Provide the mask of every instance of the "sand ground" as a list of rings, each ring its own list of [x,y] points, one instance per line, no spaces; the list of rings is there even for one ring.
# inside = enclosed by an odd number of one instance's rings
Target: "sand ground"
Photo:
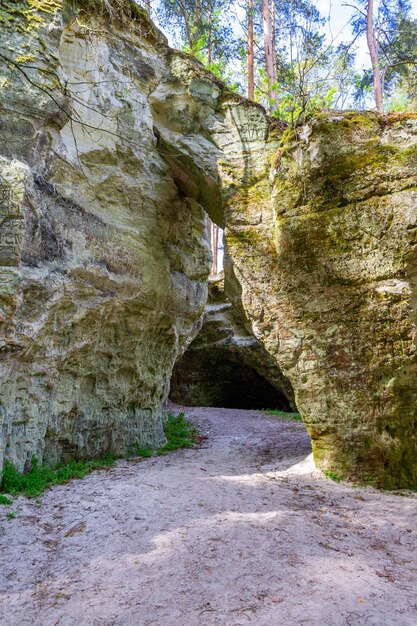
[[[5,506],[0,509],[0,625],[5,626],[189,626],[396,625],[417,626],[417,495],[407,497],[331,482],[313,467],[308,436],[300,423],[274,418],[255,411],[196,408],[186,411],[206,437],[201,447],[143,461],[120,461],[115,468],[93,473],[85,479],[49,489],[38,501],[19,498],[16,503],[17,519],[7,520]]]

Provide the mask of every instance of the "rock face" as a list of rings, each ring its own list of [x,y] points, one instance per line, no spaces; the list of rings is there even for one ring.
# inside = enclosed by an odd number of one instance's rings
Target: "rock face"
[[[170,376],[175,360],[194,335],[205,304],[210,257],[205,215],[195,190],[186,198],[176,178],[182,178],[180,169],[174,173],[157,137],[175,136],[158,121],[172,114],[172,99],[165,101],[164,80],[171,80],[184,99],[184,109],[191,108],[194,99],[171,73],[168,49],[162,35],[153,34],[151,25],[137,19],[129,28],[108,18],[69,11],[63,24],[60,2],[44,2],[45,12],[14,13],[13,21],[1,24],[0,56],[0,321],[0,468],[3,454],[21,470],[30,466],[32,456],[52,464],[72,456],[91,457],[107,452],[124,454],[137,445],[158,446],[164,441],[163,427]]]
[[[53,464],[71,457],[90,457],[109,452],[124,454],[136,446],[156,446],[162,443],[165,407],[173,365],[199,330],[207,296],[207,279],[210,263],[206,210],[216,222],[223,224],[223,194],[234,194],[233,186],[220,188],[219,161],[227,168],[227,154],[241,154],[248,138],[261,147],[269,131],[264,110],[231,93],[197,61],[168,47],[165,39],[131,0],[101,3],[72,0],[24,0],[18,7],[10,0],[5,0],[0,11],[0,351],[0,469],[5,456],[21,470],[30,467],[32,457]]]
[[[240,191],[240,202],[229,202],[226,235],[230,263],[227,272],[235,282],[234,299],[242,304],[256,334],[293,384],[297,404],[311,437],[316,461],[320,467],[340,476],[388,487],[417,485],[417,366],[416,357],[417,247],[417,116],[396,116],[380,118],[373,114],[344,113],[328,115],[283,136],[278,149],[273,139],[264,146],[271,159],[265,166],[265,178]]]
[[[271,408],[289,410],[294,406],[294,395],[289,381],[283,376],[272,357],[266,351],[258,340],[246,330],[243,320],[224,293],[224,277],[220,276],[209,278],[209,294],[201,330],[174,368],[171,380],[170,398],[175,402],[189,406],[210,406],[253,409]]]
[[[206,299],[209,258],[205,212],[227,231],[226,295],[293,386],[297,405],[306,423],[319,466],[343,477],[369,481],[385,487],[417,485],[417,384],[416,353],[417,269],[416,243],[417,223],[417,121],[413,115],[380,118],[372,114],[329,114],[285,134],[268,119],[262,108],[233,94],[191,58],[173,50],[130,0],[103,3],[51,0],[4,0],[0,15],[0,466],[4,454],[21,469],[29,466],[33,455],[52,464],[68,456],[94,456],[104,452],[125,453],[134,445],[157,445],[162,441],[166,399],[173,365],[199,330]],[[124,11],[110,11],[113,3]]]

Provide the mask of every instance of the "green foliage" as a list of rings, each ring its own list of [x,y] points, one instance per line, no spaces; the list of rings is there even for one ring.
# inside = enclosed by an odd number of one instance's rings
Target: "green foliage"
[[[279,417],[284,419],[288,419],[296,421],[302,421],[301,415],[297,412],[288,412],[280,410],[274,409],[266,409],[265,412],[269,415]]]
[[[234,34],[231,24],[231,0],[184,0],[180,3],[176,0],[161,0],[156,11],[160,25],[173,37],[176,46],[193,55],[232,89],[236,89],[236,81],[228,67],[230,61],[235,59],[238,52],[239,43]]]
[[[14,495],[20,493],[28,497],[35,497],[41,494],[48,487],[55,484],[63,484],[74,478],[82,479],[93,470],[113,465],[115,462],[115,457],[109,455],[98,459],[89,461],[79,460],[74,460],[53,469],[46,465],[41,466],[36,458],[32,458],[32,469],[27,473],[21,473],[17,471],[13,464],[8,461],[4,463],[2,480],[0,488],[1,492]]]
[[[28,497],[35,497],[41,495],[49,486],[63,484],[72,479],[82,479],[94,470],[114,465],[116,458],[112,454],[93,460],[73,460],[65,464],[60,465],[53,469],[47,465],[40,465],[37,459],[33,457],[31,470],[26,473],[20,473],[9,460],[4,462],[2,481],[0,485],[0,492],[14,495],[22,494]],[[169,415],[165,427],[167,442],[164,446],[155,451],[147,447],[138,448],[133,452],[137,456],[148,458],[154,455],[162,455],[183,448],[189,448],[195,445],[197,432],[186,419],[183,412],[177,416]],[[12,500],[0,494],[0,504],[8,505],[12,504]]]
[[[412,6],[409,0],[385,0],[376,6],[373,17],[373,29],[379,60],[379,68],[381,75],[381,87],[387,106],[388,110],[399,111],[414,110],[417,105],[417,21],[412,15]],[[369,106],[370,100],[366,96],[374,90],[372,68],[368,68],[356,79],[355,104],[363,108]],[[366,31],[366,12],[367,0],[360,0],[359,5],[351,20],[355,38]]]
[[[17,513],[15,511],[11,511],[6,514],[7,519],[15,519],[17,517]]]
[[[194,446],[196,442],[197,431],[186,419],[184,413],[181,413],[177,416],[169,415],[165,428],[165,432],[167,439],[167,443],[156,451],[157,456],[163,454],[182,448],[189,448]]]
[[[0,25],[15,27],[18,31],[29,32],[35,31],[43,26],[46,22],[45,16],[53,14],[60,9],[62,5],[62,1],[58,0],[21,0],[16,2],[16,0],[0,0]]]
[[[194,446],[197,440],[197,431],[187,420],[184,413],[181,413],[177,416],[169,415],[166,423],[164,429],[165,434],[168,442],[163,446],[155,450],[148,447],[142,448],[137,448],[134,453],[138,456],[145,458],[151,457],[155,455],[159,456],[182,448],[189,448]]]
[[[336,482],[341,482],[342,478],[335,472],[333,471],[323,471],[324,474],[330,479]]]
[[[145,458],[149,458],[153,456],[153,452],[152,448],[146,447],[139,447],[135,449],[134,454],[136,456],[137,456]]]

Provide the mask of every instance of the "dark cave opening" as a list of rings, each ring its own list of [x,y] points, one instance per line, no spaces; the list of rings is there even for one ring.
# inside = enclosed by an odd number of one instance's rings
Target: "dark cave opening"
[[[245,409],[276,409],[291,412],[292,408],[289,401],[283,392],[278,390],[252,367],[244,363],[224,355],[205,353],[204,358],[196,352],[192,354],[186,354],[176,365],[172,374],[170,398],[175,403],[190,406],[200,406]]]

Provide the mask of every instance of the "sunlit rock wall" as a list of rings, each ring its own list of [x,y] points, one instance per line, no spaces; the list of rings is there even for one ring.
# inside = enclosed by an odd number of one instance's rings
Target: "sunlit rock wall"
[[[171,101],[157,98],[163,76],[171,76],[167,44],[151,25],[137,21],[120,23],[82,13],[70,14],[64,24],[58,1],[56,11],[38,14],[39,21],[33,23],[17,12],[13,21],[0,27],[0,117],[0,464],[4,455],[22,469],[29,467],[33,456],[52,464],[70,457],[88,457],[110,452],[123,455],[138,446],[159,446],[164,440],[163,427],[170,376],[176,358],[195,335],[207,296],[206,281],[210,264],[206,218],[196,193],[184,196],[161,150],[150,101],[160,102],[175,117]],[[181,84],[184,101],[193,99]]]
[[[285,133],[278,146],[271,135],[264,152],[268,157],[263,180],[247,186],[228,204],[226,238],[230,261],[227,270],[235,285],[234,298],[243,305],[255,333],[292,382],[298,406],[312,440],[316,463],[334,475],[384,486],[416,487],[417,481],[417,376],[416,350],[417,200],[417,118],[413,115],[378,117],[371,113],[333,113]]]

